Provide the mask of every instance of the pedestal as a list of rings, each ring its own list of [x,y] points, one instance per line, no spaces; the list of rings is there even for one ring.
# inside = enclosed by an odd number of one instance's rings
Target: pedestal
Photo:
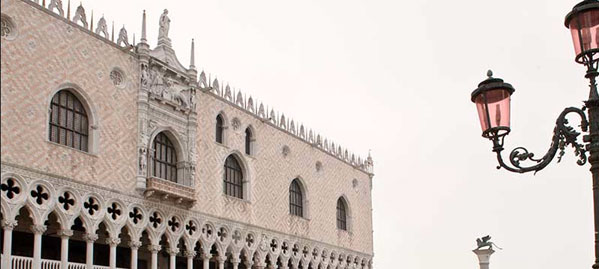
[[[477,255],[479,261],[480,269],[489,269],[490,257],[495,251],[492,249],[477,249],[472,251]]]

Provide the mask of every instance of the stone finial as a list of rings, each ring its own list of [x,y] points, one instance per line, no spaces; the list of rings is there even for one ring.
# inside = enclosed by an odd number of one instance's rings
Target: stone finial
[[[120,29],[119,34],[117,41],[117,45],[119,45],[120,46],[122,42],[125,46],[129,46],[128,37],[127,32],[123,24],[123,27]]]
[[[191,48],[190,65],[189,69],[195,70],[196,69],[195,64],[195,55],[194,51],[195,43],[194,45],[194,40],[192,37]]]
[[[90,25],[90,26],[89,30],[93,32],[93,20],[94,22],[93,13],[93,9],[91,12]]]
[[[63,7],[62,0],[51,0],[48,6],[48,8],[51,12],[52,11],[55,9],[57,9],[59,13],[60,16],[64,16],[64,12]]]
[[[85,10],[82,5],[81,3],[77,8],[74,16],[72,20],[72,21],[76,23],[79,21],[81,22],[83,27],[86,28],[88,28],[88,24],[86,18]]]
[[[71,17],[71,10],[70,5],[71,7],[70,2],[70,0],[68,0],[67,9],[67,19],[69,20]]]
[[[142,31],[141,36],[140,43],[147,43],[146,34],[146,12],[147,11],[143,10],[142,21]]]
[[[109,37],[106,21],[103,15],[99,20],[96,28],[95,33],[99,35],[102,34],[104,34],[104,36],[107,40]]]
[[[112,25],[111,36],[111,41],[114,42],[114,21],[112,21]]]
[[[205,72],[203,70],[200,74],[199,81],[199,86],[202,88],[208,88],[208,86]]]

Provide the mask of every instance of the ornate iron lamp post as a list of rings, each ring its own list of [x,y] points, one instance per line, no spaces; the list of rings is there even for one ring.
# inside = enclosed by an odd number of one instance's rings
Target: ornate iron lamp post
[[[509,155],[509,164],[504,161],[502,155],[504,140],[510,131],[510,99],[515,90],[509,83],[505,83],[502,79],[492,77],[492,71],[487,72],[488,78],[479,84],[477,89],[473,91],[471,97],[477,108],[482,130],[482,136],[489,139],[493,142],[493,150],[496,154],[499,164],[498,169],[503,168],[512,172],[524,173],[542,170],[557,156],[559,162],[567,146],[571,146],[578,157],[577,163],[582,166],[587,163],[587,151],[589,155],[588,161],[591,165],[593,190],[595,230],[595,262],[592,268],[599,269],[599,97],[596,80],[598,75],[599,59],[599,0],[585,0],[574,6],[571,12],[565,17],[565,26],[571,30],[576,55],[575,61],[586,66],[587,70],[585,76],[590,82],[590,91],[588,99],[582,108],[568,107],[557,118],[551,145],[546,154],[537,158],[533,153],[522,147],[514,148]],[[583,143],[578,143],[578,136],[582,134],[569,125],[566,115],[574,113],[580,117],[580,127],[583,132],[589,132],[582,138]],[[523,162],[530,161],[528,165]]]

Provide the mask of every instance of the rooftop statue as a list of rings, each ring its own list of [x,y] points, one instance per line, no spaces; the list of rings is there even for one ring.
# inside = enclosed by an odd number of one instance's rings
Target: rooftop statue
[[[162,15],[160,16],[159,27],[159,39],[165,37],[163,38],[168,38],[168,33],[170,25],[170,20],[168,16],[168,10],[166,9],[164,9],[164,11]]]
[[[503,249],[499,247],[496,244],[491,241],[490,242],[491,236],[488,235],[481,238],[476,238],[477,246],[476,250],[486,247],[487,247],[492,250],[494,246],[501,250]]]

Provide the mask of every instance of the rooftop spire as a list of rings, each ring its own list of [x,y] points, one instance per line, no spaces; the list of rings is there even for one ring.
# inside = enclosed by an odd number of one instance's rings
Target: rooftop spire
[[[140,43],[145,43],[147,42],[146,35],[146,13],[144,9],[143,13],[142,26],[142,35],[140,41]]]
[[[195,47],[194,43],[194,39],[192,38],[191,48],[190,65],[190,69],[194,69],[195,71],[195,58],[194,47]]]
[[[71,15],[71,10],[70,5],[71,7],[70,2],[70,0],[68,0],[67,15],[67,19],[70,20],[71,20],[70,13]]]

